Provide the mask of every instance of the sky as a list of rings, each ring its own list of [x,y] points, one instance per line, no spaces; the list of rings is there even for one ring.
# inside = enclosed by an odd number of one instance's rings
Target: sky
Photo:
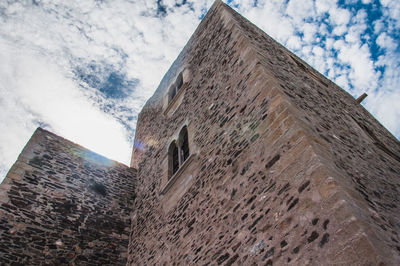
[[[103,155],[128,165],[130,157],[138,114],[148,98],[153,94],[163,76],[184,46],[212,4],[214,0],[67,0],[36,0],[26,1],[0,0],[0,181],[4,177],[34,131],[39,126]],[[369,95],[362,104],[392,133],[400,139],[400,2],[396,0],[242,0],[227,0],[229,5],[286,47],[355,97],[365,92]]]

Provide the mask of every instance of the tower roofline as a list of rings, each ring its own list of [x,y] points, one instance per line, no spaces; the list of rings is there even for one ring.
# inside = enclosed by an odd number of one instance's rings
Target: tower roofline
[[[207,22],[211,16],[214,16],[218,14],[221,15],[223,11],[230,7],[221,0],[215,0],[214,2],[189,39],[170,67],[164,75],[156,89],[154,93],[149,99],[144,106],[151,105],[154,101],[158,100],[166,86],[166,84],[169,84],[173,78],[177,75],[178,70],[177,68],[182,62],[186,53],[192,46],[195,41],[199,38],[200,32],[205,31],[208,25]],[[234,10],[231,11],[235,12]]]

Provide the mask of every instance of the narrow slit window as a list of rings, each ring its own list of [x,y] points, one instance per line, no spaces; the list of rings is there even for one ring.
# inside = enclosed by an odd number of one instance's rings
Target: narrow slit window
[[[183,162],[188,158],[190,154],[189,148],[188,133],[186,125],[181,131],[181,134],[180,132],[182,147],[181,145],[182,162]]]
[[[176,89],[175,91],[174,87],[172,87],[169,94],[169,99],[170,101],[174,98],[176,94]]]
[[[177,78],[175,82],[174,83],[170,88],[169,93],[169,101],[171,101],[177,94],[179,90],[183,85],[183,77],[182,73],[180,73]]]
[[[176,91],[178,91],[183,85],[183,78],[182,73],[180,73],[177,78],[175,85],[176,85]]]
[[[176,173],[179,168],[179,151],[178,147],[175,142],[174,140],[170,145],[169,147],[168,154],[168,175],[169,179],[171,177]]]

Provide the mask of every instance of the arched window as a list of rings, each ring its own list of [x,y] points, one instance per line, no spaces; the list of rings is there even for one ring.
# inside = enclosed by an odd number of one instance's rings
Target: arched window
[[[187,127],[185,126],[181,131],[179,136],[181,147],[181,161],[183,162],[188,158],[190,154],[189,149],[189,144]]]
[[[178,76],[175,82],[174,82],[170,88],[169,93],[169,102],[175,97],[179,90],[183,85],[183,78],[182,71]]]
[[[176,93],[175,87],[173,85],[170,89],[169,94],[169,101],[170,101],[175,97]]]
[[[173,141],[170,145],[168,151],[168,176],[169,178],[176,173],[176,172],[179,168],[179,151],[178,146],[177,146],[175,141]]]
[[[177,92],[182,86],[183,84],[183,78],[182,71],[178,76],[176,81],[175,84]]]
[[[189,145],[188,131],[186,126],[184,126],[181,130],[179,134],[178,139],[173,141],[170,145],[168,149],[168,179],[170,179],[178,170],[188,158],[190,154]]]

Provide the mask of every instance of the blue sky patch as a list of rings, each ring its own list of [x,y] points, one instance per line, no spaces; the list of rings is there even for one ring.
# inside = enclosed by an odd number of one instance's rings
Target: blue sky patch
[[[78,68],[76,71],[76,75],[85,83],[92,88],[96,89],[102,93],[106,98],[117,99],[122,99],[132,94],[139,81],[138,79],[129,79],[125,73],[114,70],[110,67],[99,66],[91,64],[86,68]]]

